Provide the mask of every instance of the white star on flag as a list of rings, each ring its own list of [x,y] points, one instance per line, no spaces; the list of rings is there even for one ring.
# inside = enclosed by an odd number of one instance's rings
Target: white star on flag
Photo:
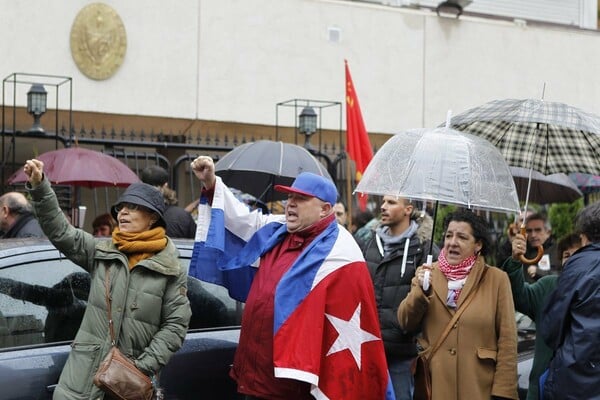
[[[348,349],[354,358],[359,370],[361,369],[361,347],[363,343],[373,341],[380,340],[380,338],[360,328],[360,324],[361,304],[359,303],[350,320],[348,321],[344,320],[328,314],[325,314],[336,330],[339,335],[329,350],[327,356],[343,350]]]

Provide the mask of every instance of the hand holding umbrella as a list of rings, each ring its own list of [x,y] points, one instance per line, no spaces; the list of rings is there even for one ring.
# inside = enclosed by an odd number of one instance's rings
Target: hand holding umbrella
[[[423,289],[426,293],[429,289],[430,285],[430,278],[432,262],[432,255],[428,255],[427,258],[425,265],[423,267],[424,271],[423,272],[422,278],[420,283],[421,283]]]
[[[512,259],[518,260],[522,263],[527,265],[531,265],[528,269],[528,274],[533,278],[536,273],[536,267],[532,265],[537,263],[543,255],[543,247],[538,245],[538,254],[533,260],[529,260],[525,258],[526,246],[526,237],[522,229],[522,233],[518,234],[513,238],[512,243]],[[524,229],[524,227],[521,228]]]

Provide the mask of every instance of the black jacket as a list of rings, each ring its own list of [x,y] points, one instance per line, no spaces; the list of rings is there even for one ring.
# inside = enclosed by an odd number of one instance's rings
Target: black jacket
[[[405,242],[403,240],[385,259],[381,254],[376,241],[376,234],[371,235],[365,242],[359,243],[373,280],[382,336],[387,357],[408,358],[416,356],[417,352],[414,335],[405,332],[399,327],[397,312],[400,302],[405,298],[410,290],[411,282],[417,267],[425,263],[429,249],[429,240],[421,242],[416,232],[410,238],[404,275],[400,274],[404,253]],[[437,259],[439,251],[434,245],[433,254],[433,261]]]
[[[164,214],[164,219],[166,223],[166,236],[173,238],[195,238],[196,228],[196,224],[191,214],[184,209],[180,207],[172,205],[167,205]]]

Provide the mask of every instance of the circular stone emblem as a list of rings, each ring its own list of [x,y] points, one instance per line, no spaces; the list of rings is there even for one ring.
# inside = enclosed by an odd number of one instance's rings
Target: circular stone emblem
[[[125,28],[121,19],[111,7],[102,3],[92,3],[82,9],[76,17],[71,29],[70,40],[71,54],[79,70],[87,77],[98,80],[103,80],[112,76],[123,62],[127,45]]]

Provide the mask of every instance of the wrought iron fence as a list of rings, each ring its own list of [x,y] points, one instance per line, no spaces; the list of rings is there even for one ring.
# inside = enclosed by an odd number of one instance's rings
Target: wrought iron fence
[[[274,140],[268,135],[257,137],[251,134],[238,133],[228,134],[216,134],[209,131],[192,133],[154,132],[138,131],[103,127],[97,130],[92,127],[88,129],[82,126],[78,130],[62,128],[58,134],[36,134],[28,132],[1,132],[3,144],[7,142],[9,146],[3,146],[4,152],[2,162],[2,193],[13,190],[23,191],[22,187],[7,184],[8,178],[23,165],[25,159],[29,158],[29,149],[24,149],[26,139],[30,140],[56,141],[56,148],[75,146],[90,147],[120,159],[139,176],[143,169],[151,165],[159,165],[169,172],[170,179],[169,186],[177,192],[179,205],[184,207],[199,197],[200,189],[199,183],[189,168],[190,161],[202,154],[212,156],[216,161],[223,155],[235,147],[244,143],[263,139]],[[91,222],[95,216],[108,212],[123,190],[117,187],[81,188],[75,191],[71,186],[56,186],[61,206],[66,212],[81,204],[86,206],[86,224]],[[344,159],[341,147],[324,143],[313,154],[324,163],[338,186],[341,194],[345,193],[345,170],[339,165]]]

